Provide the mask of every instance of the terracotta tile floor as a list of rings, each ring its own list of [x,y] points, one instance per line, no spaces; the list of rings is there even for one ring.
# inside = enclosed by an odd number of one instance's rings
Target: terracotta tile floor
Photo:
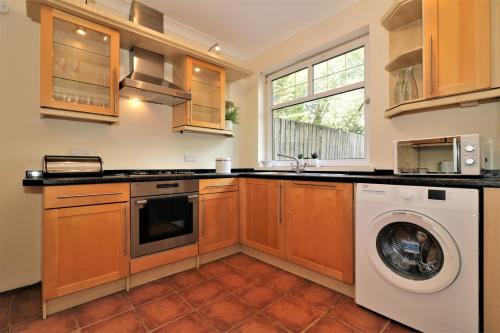
[[[412,332],[408,328],[360,307],[350,298],[267,264],[242,254],[238,254],[202,266],[200,269],[187,271],[134,288],[129,293],[120,292],[50,316],[47,320],[41,320],[40,287],[32,287],[17,291],[0,294],[0,333],[13,332],[59,333],[70,332],[176,332],[184,333],[213,332],[245,332],[256,333],[289,332]]]

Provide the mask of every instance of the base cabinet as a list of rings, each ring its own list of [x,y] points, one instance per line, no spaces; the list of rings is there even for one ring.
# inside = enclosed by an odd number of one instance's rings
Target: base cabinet
[[[127,230],[129,223],[128,213],[129,209],[129,203],[113,203],[107,204],[53,209],[45,210],[43,232],[44,236],[43,255],[43,299],[47,300],[128,276],[129,270]]]
[[[305,267],[333,277],[346,283],[353,284],[354,280],[353,275],[353,185],[349,184],[296,181],[286,181],[284,194],[285,212],[285,247],[286,259]]]
[[[500,332],[500,289],[499,285],[500,277],[500,261],[498,255],[498,240],[500,237],[500,188],[484,188],[484,219],[483,240],[484,244],[483,253],[483,268],[484,284],[483,284],[484,332],[491,333],[496,332]]]
[[[199,253],[201,254],[209,252],[233,245],[238,243],[239,239],[238,232],[238,192],[223,192],[221,193],[210,193],[201,195],[199,201],[200,208],[199,211],[199,234]]]
[[[284,257],[284,228],[282,214],[282,194],[283,180],[254,179],[240,179],[240,212],[241,242],[246,245],[278,257]]]
[[[44,188],[43,197],[44,208],[42,233],[43,245],[42,292],[44,301],[48,300],[126,277],[129,273],[129,241],[130,213],[129,200],[130,195],[128,183],[80,185],[60,186],[49,186]]]

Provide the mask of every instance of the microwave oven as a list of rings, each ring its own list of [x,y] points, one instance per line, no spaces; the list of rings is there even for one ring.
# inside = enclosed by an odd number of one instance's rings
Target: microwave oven
[[[466,135],[462,135],[430,138],[394,141],[394,173],[401,175],[481,175],[486,168],[487,159],[481,148],[481,143],[479,134],[470,134]]]

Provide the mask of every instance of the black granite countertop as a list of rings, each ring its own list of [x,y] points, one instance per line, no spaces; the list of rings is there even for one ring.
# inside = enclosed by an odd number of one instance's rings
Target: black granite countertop
[[[81,177],[49,177],[27,178],[23,179],[23,186],[44,186],[90,184],[109,183],[154,181],[165,180],[194,179],[221,178],[240,177],[297,180],[308,180],[334,182],[372,183],[402,185],[473,188],[494,187],[500,188],[500,175],[490,176],[463,177],[451,176],[401,176],[393,175],[391,170],[383,170],[372,172],[352,172],[348,173],[330,172],[306,172],[298,174],[289,172],[281,172],[255,171],[252,169],[236,169],[230,174],[218,174],[214,172],[216,170],[205,169],[203,170],[192,170],[190,174],[146,175],[128,175],[126,172],[117,170],[106,171],[103,176]]]

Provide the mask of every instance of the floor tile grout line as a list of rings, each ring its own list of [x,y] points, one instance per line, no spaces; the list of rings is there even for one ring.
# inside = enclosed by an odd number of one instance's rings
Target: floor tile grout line
[[[131,310],[142,325],[145,331],[146,332],[150,332],[145,323],[145,322],[140,314],[137,310],[135,306],[132,302],[130,298],[128,297],[129,293],[129,291],[127,291],[125,296],[128,302],[131,307]]]
[[[132,310],[132,308],[128,307],[130,308],[125,309],[111,315],[104,318],[102,318],[87,325],[79,325],[80,330],[81,329],[85,329],[91,326],[96,324],[101,323],[109,319],[111,319],[123,314]]]

